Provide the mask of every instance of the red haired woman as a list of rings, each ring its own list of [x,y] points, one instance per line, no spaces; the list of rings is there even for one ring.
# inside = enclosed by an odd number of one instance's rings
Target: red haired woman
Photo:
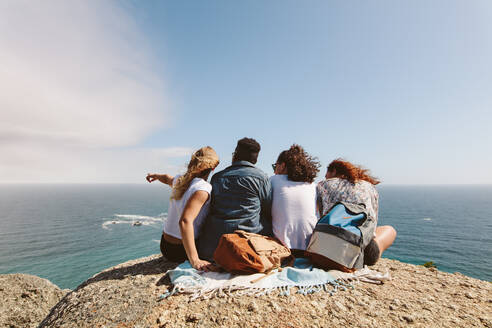
[[[368,170],[361,167],[340,159],[336,159],[329,164],[325,177],[326,179],[318,183],[317,187],[319,212],[323,217],[331,208],[336,203],[341,201],[358,204],[364,204],[369,213],[377,220],[378,216],[378,208],[379,194],[375,187],[380,182],[370,175]],[[393,243],[396,237],[396,230],[390,226],[381,226],[376,228],[374,238],[364,251],[364,264],[369,265],[374,265],[380,257],[383,252]]]

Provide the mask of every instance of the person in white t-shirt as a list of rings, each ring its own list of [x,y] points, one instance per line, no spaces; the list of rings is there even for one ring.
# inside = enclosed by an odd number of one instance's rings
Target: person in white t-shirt
[[[157,180],[172,187],[172,192],[169,207],[167,220],[165,221],[160,246],[162,254],[169,260],[176,262],[182,262],[188,259],[195,269],[207,271],[213,269],[213,267],[210,262],[200,259],[196,247],[195,240],[198,236],[202,224],[208,212],[212,187],[207,181],[210,174],[219,163],[219,157],[211,147],[207,146],[196,151],[192,156],[185,174],[173,177],[167,174],[148,174],[146,178],[149,183]]]
[[[273,233],[286,247],[290,248],[296,257],[303,255],[303,251],[307,248],[311,236],[318,219],[316,205],[317,198],[316,187],[314,180],[319,171],[320,165],[316,158],[314,158],[304,151],[301,146],[294,144],[287,150],[280,153],[276,163],[272,165],[275,175],[270,178],[273,191],[272,214],[272,219]]]

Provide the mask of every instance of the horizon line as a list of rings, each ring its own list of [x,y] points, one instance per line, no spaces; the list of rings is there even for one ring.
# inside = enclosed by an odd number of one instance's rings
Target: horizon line
[[[140,182],[4,182],[0,181],[0,185],[146,185],[152,183]],[[382,183],[377,186],[492,186],[492,183]]]

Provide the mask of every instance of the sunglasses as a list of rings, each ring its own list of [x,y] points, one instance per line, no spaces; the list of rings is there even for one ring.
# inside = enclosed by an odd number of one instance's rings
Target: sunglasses
[[[272,167],[274,171],[275,171],[278,164],[279,163],[275,163],[271,165],[273,166]]]

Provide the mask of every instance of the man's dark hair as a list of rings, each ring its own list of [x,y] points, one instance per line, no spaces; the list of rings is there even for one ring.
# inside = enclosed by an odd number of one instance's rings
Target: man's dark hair
[[[241,138],[237,143],[236,147],[233,161],[247,161],[253,164],[256,164],[259,153],[261,149],[260,145],[255,139],[249,138]]]

